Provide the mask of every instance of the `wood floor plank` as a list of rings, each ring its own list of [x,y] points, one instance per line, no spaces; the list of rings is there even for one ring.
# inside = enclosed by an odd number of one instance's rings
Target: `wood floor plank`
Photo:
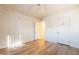
[[[44,44],[46,45],[42,47],[38,47],[35,51],[30,52],[30,54],[32,54],[36,55],[41,53],[41,51],[43,51],[49,47],[50,45],[51,47],[51,45],[47,43],[48,44]]]
[[[33,40],[35,41],[31,41],[23,44],[23,46],[21,46],[13,48],[6,48],[0,49],[0,55],[79,55],[79,49],[77,48],[71,47],[67,45],[63,44],[59,44],[47,41],[39,40]],[[40,42],[43,41],[42,43]],[[43,43],[44,43],[44,44],[43,45]]]
[[[58,47],[57,55],[66,55],[68,48],[68,46],[60,45]]]
[[[69,47],[67,53],[67,55],[79,55],[79,50],[76,49],[78,48]]]

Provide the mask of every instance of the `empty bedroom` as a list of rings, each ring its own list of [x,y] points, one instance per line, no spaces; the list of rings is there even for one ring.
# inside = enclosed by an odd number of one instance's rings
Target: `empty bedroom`
[[[0,55],[79,55],[79,4],[0,4]]]

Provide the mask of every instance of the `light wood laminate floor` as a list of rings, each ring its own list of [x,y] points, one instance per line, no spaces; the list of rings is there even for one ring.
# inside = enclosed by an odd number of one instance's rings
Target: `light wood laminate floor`
[[[3,55],[79,55],[79,49],[77,48],[71,47],[66,45],[54,43],[52,42],[41,40],[33,40],[35,41],[28,42],[23,45],[23,46],[12,48],[8,48],[0,49],[0,54]]]

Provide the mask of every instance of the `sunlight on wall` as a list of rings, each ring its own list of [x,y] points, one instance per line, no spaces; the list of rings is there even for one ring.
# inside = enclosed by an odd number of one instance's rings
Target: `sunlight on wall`
[[[9,48],[13,48],[18,47],[24,45],[22,44],[21,35],[19,35],[19,40],[15,42],[11,41],[13,40],[12,37],[13,36],[8,35],[7,38],[7,47]]]
[[[10,45],[10,36],[8,34],[7,39],[7,46],[9,49]]]

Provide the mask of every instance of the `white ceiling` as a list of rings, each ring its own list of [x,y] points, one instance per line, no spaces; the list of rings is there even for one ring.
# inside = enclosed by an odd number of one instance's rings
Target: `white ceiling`
[[[4,4],[6,5],[0,5],[0,7],[4,7],[6,9],[12,10],[23,13],[27,15],[28,15],[38,18],[42,18],[49,15],[54,14],[55,14],[67,11],[71,10],[78,9],[78,7],[79,5],[71,4],[42,4],[39,6],[36,5],[38,4],[18,4],[12,5],[6,4],[8,5]]]

